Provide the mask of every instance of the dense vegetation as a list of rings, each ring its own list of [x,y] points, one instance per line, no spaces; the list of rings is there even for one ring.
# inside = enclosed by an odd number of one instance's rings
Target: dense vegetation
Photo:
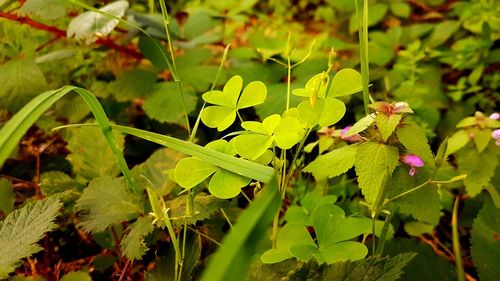
[[[500,275],[500,116],[497,106],[500,99],[500,3],[496,0],[266,0],[180,0],[176,1],[132,0],[0,0],[0,279],[15,280],[479,280],[497,280]]]

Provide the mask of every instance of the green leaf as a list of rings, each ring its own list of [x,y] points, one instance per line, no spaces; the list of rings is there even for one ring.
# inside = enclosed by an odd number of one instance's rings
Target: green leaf
[[[81,216],[82,220],[80,225],[86,231],[95,233],[105,230],[108,226],[132,219],[136,217],[143,212],[142,205],[142,198],[138,195],[131,194],[128,190],[125,181],[121,178],[99,177],[92,180],[77,202],[77,208],[83,212]]]
[[[108,91],[110,91],[118,102],[131,101],[136,98],[142,98],[149,95],[152,92],[155,85],[156,77],[155,73],[146,70],[140,69],[133,69],[125,72],[119,76],[117,80],[111,82],[108,86]],[[164,95],[169,94],[164,92],[163,92]],[[178,95],[177,92],[172,94]]]
[[[460,174],[464,174],[468,176],[464,180],[464,185],[469,196],[473,197],[480,193],[483,188],[487,186],[494,175],[496,167],[499,159],[495,152],[492,144],[480,154],[476,149],[465,149],[460,151],[456,154],[458,165],[458,170]]]
[[[328,85],[329,77],[325,72],[323,72],[313,76],[313,77],[309,79],[305,86],[305,88],[301,88],[295,89],[292,92],[294,95],[304,97],[325,98]]]
[[[267,89],[264,83],[257,81],[253,81],[246,86],[238,100],[236,108],[241,109],[246,108],[261,104],[266,100],[267,94]]]
[[[272,146],[273,142],[272,137],[266,135],[256,134],[244,134],[234,138],[234,147],[237,153],[243,157],[247,159],[254,160],[258,158],[265,153],[268,148]]]
[[[190,225],[196,224],[198,221],[202,221],[209,218],[216,212],[227,205],[229,203],[227,201],[218,198],[212,195],[202,193],[196,195],[194,199],[193,209],[193,213],[187,216],[186,211],[186,203],[189,199],[188,200],[188,196],[184,195],[178,197],[165,203],[165,207],[169,209],[170,215],[171,220],[173,225],[179,227],[183,225],[185,221]]]
[[[478,213],[477,217],[474,221],[471,233],[471,252],[474,264],[477,269],[481,280],[492,281],[497,279],[500,273],[500,267],[497,266],[497,262],[500,258],[500,242],[499,238],[500,230],[500,222],[498,216],[500,209],[495,207],[493,203],[488,198],[484,204],[482,209]]]
[[[118,24],[120,20],[101,13],[92,11],[88,11],[81,14],[74,18],[70,23],[67,30],[67,37],[69,38],[73,37],[79,41],[84,41],[84,43],[89,44],[95,42],[98,38],[110,34]],[[115,1],[98,9],[102,12],[107,13],[118,18],[123,17],[130,4],[126,1]]]
[[[390,7],[391,14],[392,13],[397,16],[405,19],[409,17],[411,12],[411,8],[409,4],[404,2],[397,2],[395,3],[391,3],[389,7]]]
[[[22,258],[25,258],[43,249],[35,243],[43,237],[46,232],[50,231],[56,227],[54,221],[61,207],[60,201],[53,197],[31,203],[10,213],[0,225],[0,279],[7,278],[9,273],[15,270]]]
[[[0,105],[12,112],[16,112],[37,94],[47,88],[47,83],[41,70],[33,60],[28,58],[22,59],[14,59],[0,66],[0,87]]]
[[[303,134],[303,128],[300,122],[296,118],[290,117],[284,117],[276,127],[274,131],[273,138],[275,143],[277,147],[284,149],[289,149],[299,142],[302,138]]]
[[[335,98],[328,97],[324,100],[324,104],[322,108],[320,118],[319,116],[318,124],[323,127],[331,126],[340,121],[345,114],[346,108],[345,104],[341,101]]]
[[[296,245],[308,246],[317,247],[315,243],[312,239],[308,231],[303,224],[299,223],[288,223],[281,229],[278,235],[277,241],[277,245],[276,249],[271,249],[265,252],[261,256],[261,261],[264,263],[277,263],[293,257],[295,255],[290,252],[290,247]],[[307,260],[311,257],[307,257],[305,258],[298,258],[301,260]]]
[[[344,138],[357,134],[365,130],[369,127],[375,122],[375,118],[374,114],[371,114],[364,117],[359,120],[344,134]]]
[[[332,80],[332,84],[330,88],[328,96],[333,97],[345,96],[350,95],[362,91],[362,83],[361,74],[355,70],[350,68],[345,68],[337,72]]]
[[[392,134],[398,125],[402,118],[402,115],[398,114],[393,114],[387,115],[383,113],[380,113],[376,115],[375,120],[379,131],[383,140],[386,142],[387,140]]]
[[[492,130],[487,128],[486,129],[480,130],[481,129],[476,129],[472,131],[474,144],[475,144],[478,151],[480,153],[487,147],[489,143],[492,139],[491,134],[492,134]]]
[[[92,279],[89,273],[84,271],[74,271],[66,274],[61,278],[61,281],[92,281]]]
[[[228,107],[220,106],[209,106],[204,108],[201,114],[201,119],[204,124],[208,127],[213,128],[217,128],[218,131],[223,131],[233,124],[236,118],[236,110]]]
[[[148,249],[147,245],[145,243],[144,238],[150,233],[154,230],[153,224],[152,220],[148,217],[141,217],[128,227],[128,231],[123,238],[120,245],[122,253],[127,259],[132,260],[137,260],[141,259]]]
[[[424,129],[415,123],[411,122],[404,122],[401,126],[396,129],[398,138],[401,143],[409,152],[417,155],[422,158],[426,166],[433,168],[435,166],[434,159],[433,155],[426,136]]]
[[[307,166],[302,171],[312,173],[316,180],[320,180],[326,178],[330,178],[338,176],[348,171],[354,164],[356,156],[357,150],[358,145],[352,145],[348,146],[345,146],[341,148],[333,150],[327,154],[321,155],[312,162]]]
[[[183,159],[179,161],[175,168],[174,173],[176,182],[182,187],[186,189],[190,189],[202,182],[219,169],[218,167],[207,162],[194,157],[189,157]]]
[[[462,148],[469,142],[470,138],[466,131],[463,130],[459,130],[451,136],[448,140],[448,145],[447,150],[445,155],[447,156],[456,152]]]
[[[82,185],[68,175],[62,172],[58,171],[52,171],[41,174],[41,179],[40,184],[41,190],[44,196],[49,196],[66,192],[71,193],[69,194],[70,198],[75,198],[82,189]],[[59,198],[64,201],[64,196]],[[75,192],[76,194],[70,194]]]
[[[436,24],[433,31],[430,36],[427,42],[426,42],[429,47],[436,47],[443,44],[444,43],[457,31],[460,26],[460,22],[458,21],[446,20]]]
[[[278,183],[275,176],[270,183],[258,194],[257,198],[240,216],[237,223],[231,230],[224,240],[222,245],[211,259],[206,270],[202,276],[201,281],[229,281],[238,280],[245,276],[251,262],[251,260],[257,249],[255,246],[262,238],[266,236],[267,228],[271,223],[276,212],[280,207],[281,203]]]
[[[163,122],[175,123],[181,125],[185,125],[184,111],[181,105],[182,103],[182,98],[177,84],[172,82],[167,82],[163,83],[157,83],[153,89],[151,95],[144,100],[143,108],[147,115],[153,119]],[[186,104],[186,112],[189,114],[196,108],[197,98],[191,91],[183,91],[185,106]]]
[[[440,197],[437,186],[429,184],[428,185],[420,189],[393,201],[392,204],[403,214],[411,215],[412,216],[419,221],[433,225],[438,225],[441,214],[441,210]],[[428,174],[420,174],[418,173],[413,177],[408,174],[409,170],[407,167],[403,166],[395,170],[393,177],[391,178],[389,190],[389,197],[395,196],[411,189],[425,182],[428,178]]]
[[[359,145],[355,161],[355,169],[358,176],[358,182],[367,202],[374,203],[380,192],[384,183],[384,178],[391,175],[399,161],[399,154],[397,148],[391,146],[373,142],[366,142]]]
[[[67,147],[71,152],[67,157],[68,161],[72,164],[74,172],[81,178],[87,181],[97,177],[116,175],[120,172],[117,162],[113,160],[115,156],[108,146],[106,140],[101,137],[101,133],[99,129],[94,127],[79,127],[69,129],[71,134],[69,138]],[[119,150],[122,151],[124,146],[124,136],[118,132],[114,132],[113,135]]]
[[[208,188],[211,194],[219,198],[223,199],[227,199],[235,197],[241,192],[241,188],[246,186],[250,183],[251,179],[241,176],[225,170],[219,170],[214,174],[209,183]]]
[[[48,20],[54,20],[66,16],[68,12],[73,6],[69,1],[63,0],[27,0],[19,10],[20,15],[25,15],[36,16]]]
[[[14,194],[12,185],[8,180],[0,178],[0,212],[3,212],[5,216],[6,215],[7,215],[13,210],[14,206],[15,195]]]

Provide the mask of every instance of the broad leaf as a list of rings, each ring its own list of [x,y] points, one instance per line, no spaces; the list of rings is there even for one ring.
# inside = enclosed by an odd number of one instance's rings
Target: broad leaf
[[[216,172],[219,168],[209,163],[194,157],[188,157],[190,158],[185,158],[178,162],[175,169],[174,173],[176,182],[182,187],[186,189],[190,189],[199,184],[209,177],[211,175]]]
[[[497,149],[494,144],[490,144],[490,146],[480,154],[476,149],[470,148],[459,151],[456,155],[458,163],[458,171],[462,174],[468,175],[464,180],[464,185],[469,196],[473,197],[480,193],[483,188],[487,186],[494,175],[496,167],[498,164],[499,158],[493,149]]]
[[[237,104],[237,108],[240,109],[251,107],[257,105],[264,103],[267,96],[267,89],[264,83],[257,81],[253,81],[246,86],[238,100]]]
[[[22,6],[19,10],[19,13],[23,15],[27,14],[28,15],[40,17],[47,20],[54,20],[66,16],[69,9],[73,8],[73,5],[69,1],[63,0],[27,0]]]
[[[223,199],[227,199],[235,197],[241,192],[241,188],[246,186],[250,183],[251,179],[241,176],[225,170],[219,170],[214,174],[209,183],[208,188],[211,194],[219,198]]]
[[[330,178],[338,176],[348,171],[354,164],[356,156],[357,150],[357,145],[350,145],[339,148],[318,157],[312,162],[307,166],[305,167],[303,171],[312,173],[314,177],[318,180],[326,178]]]
[[[434,158],[425,133],[425,130],[415,123],[411,122],[404,122],[402,126],[397,128],[397,135],[399,140],[408,151],[417,155],[422,158],[426,166],[431,167],[431,168],[435,166]]]
[[[139,195],[134,195],[128,191],[125,181],[121,178],[101,177],[93,179],[77,202],[77,208],[83,212],[81,216],[82,220],[80,225],[85,231],[94,232],[100,232],[106,229],[108,226],[132,219],[136,217],[143,212],[141,198]]]
[[[116,80],[111,82],[108,86],[107,90],[112,93],[116,100],[119,102],[131,101],[136,98],[142,98],[148,96],[153,90],[154,85],[155,87],[156,76],[154,72],[149,71],[141,69],[133,69],[125,72],[119,76]],[[173,94],[179,94],[175,93],[170,93]]]
[[[296,118],[290,117],[286,117],[281,119],[280,123],[276,127],[274,131],[273,138],[275,143],[277,147],[284,149],[289,149],[299,142],[301,140],[303,133],[303,129],[300,123]]]
[[[402,115],[400,114],[393,114],[387,115],[383,113],[378,113],[375,118],[376,123],[376,125],[385,143],[392,134],[398,125],[401,119],[402,119]]]
[[[459,130],[450,137],[449,136],[447,150],[445,155],[447,156],[456,152],[462,148],[469,142],[470,138],[469,134],[467,134],[467,132],[463,130]]]
[[[369,127],[375,122],[375,118],[374,114],[371,114],[364,117],[359,120],[345,133],[343,137],[345,138],[359,133],[365,130]]]
[[[187,216],[186,211],[186,204],[189,199],[187,195],[183,195],[176,198],[172,200],[165,202],[165,207],[169,209],[169,214],[173,225],[176,226],[181,227],[185,222],[190,225],[195,224],[199,221],[202,221],[209,218],[216,212],[227,205],[229,201],[220,199],[212,195],[208,195],[204,193],[200,193],[195,196],[194,200],[194,204],[192,208],[193,213]]]
[[[91,44],[99,38],[108,34],[119,24],[119,20],[103,13],[109,14],[115,17],[120,18],[124,16],[125,12],[129,6],[129,2],[120,0],[113,2],[99,9],[102,13],[92,11],[84,12],[72,20],[68,27],[67,34],[68,38],[74,37],[77,41],[83,41],[87,44]]]
[[[353,94],[362,91],[362,83],[361,74],[355,70],[350,68],[345,68],[336,73],[332,81],[332,84],[328,96],[333,97],[345,96]]]
[[[271,249],[267,251],[261,255],[261,261],[264,263],[277,263],[293,257],[295,255],[291,253],[290,248],[292,246],[297,245],[317,247],[310,234],[303,224],[299,223],[287,223],[280,231],[278,235],[277,241],[277,245],[276,249]],[[307,260],[311,257],[306,257],[304,258],[298,258],[301,260]]]
[[[145,243],[144,238],[150,233],[154,230],[153,224],[152,220],[148,217],[141,217],[128,227],[128,232],[123,238],[120,245],[122,253],[127,259],[132,260],[136,260],[141,259],[148,249],[147,245]]]
[[[390,176],[398,164],[399,159],[399,155],[398,151],[395,147],[373,142],[366,142],[359,145],[355,161],[355,169],[358,176],[358,182],[367,202],[374,204],[384,184],[385,178]]]
[[[13,271],[19,265],[20,259],[27,257],[43,249],[35,243],[42,238],[46,232],[50,231],[56,227],[54,221],[61,207],[59,200],[53,197],[49,198],[32,203],[14,211],[6,217],[4,221],[0,223],[0,279],[7,278],[8,274]]]

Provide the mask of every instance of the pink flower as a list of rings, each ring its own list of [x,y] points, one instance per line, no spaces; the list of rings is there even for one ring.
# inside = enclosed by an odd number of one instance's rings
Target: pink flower
[[[500,119],[500,114],[496,112],[492,114],[488,117],[491,119],[496,120]]]
[[[409,174],[410,176],[414,176],[416,172],[416,167],[422,167],[424,166],[424,162],[423,161],[420,157],[415,154],[404,154],[400,156],[400,161],[405,164],[411,167],[410,168]]]
[[[495,144],[498,146],[500,146],[500,129],[496,129],[498,130],[494,130],[491,135],[494,140],[495,140]]]
[[[353,126],[348,126],[344,128],[343,128],[340,134],[341,138],[342,139],[350,142],[354,142],[359,141],[361,140],[361,136],[359,134],[351,135],[353,136],[344,137],[344,136],[349,130]]]

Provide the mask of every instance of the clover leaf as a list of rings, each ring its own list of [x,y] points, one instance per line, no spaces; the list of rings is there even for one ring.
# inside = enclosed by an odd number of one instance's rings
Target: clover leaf
[[[261,104],[264,102],[267,96],[267,89],[264,83],[257,81],[250,82],[241,92],[243,85],[243,80],[241,76],[235,75],[225,85],[222,91],[215,90],[207,92],[202,96],[206,103],[214,104],[204,109],[201,114],[201,121],[207,126],[211,128],[217,128],[218,131],[222,131],[226,129],[234,123],[236,116],[238,110]]]
[[[209,182],[208,187],[210,193],[218,198],[227,199],[237,196],[240,192],[242,187],[244,187],[250,183],[251,179],[239,175],[220,168],[207,162],[195,157],[188,157],[179,161],[176,166],[174,172],[174,178],[179,185],[185,189],[190,189],[202,182],[212,175],[213,175]],[[223,140],[216,140],[206,145],[206,147],[228,154],[232,156],[236,155],[233,149],[233,144]]]
[[[243,122],[242,127],[247,130],[247,132],[234,138],[234,147],[237,153],[243,157],[252,160],[254,160],[260,157],[270,148],[276,146],[282,149],[289,149],[300,141],[304,132],[303,124],[296,118],[287,116],[283,118],[279,114],[274,114],[264,119],[262,123],[254,121]]]
[[[276,263],[294,257],[299,260],[306,261],[312,258],[316,259],[320,263],[324,263],[331,264],[339,261],[352,260],[358,260],[364,258],[368,252],[367,248],[364,244],[350,240],[362,234],[366,234],[370,232],[370,219],[363,217],[345,217],[345,212],[339,207],[330,203],[317,206],[312,215],[312,225],[316,234],[316,241],[313,240],[308,230],[304,224],[297,222],[288,223],[283,227],[278,235],[277,244],[277,248],[266,251],[261,257],[262,263]]]

